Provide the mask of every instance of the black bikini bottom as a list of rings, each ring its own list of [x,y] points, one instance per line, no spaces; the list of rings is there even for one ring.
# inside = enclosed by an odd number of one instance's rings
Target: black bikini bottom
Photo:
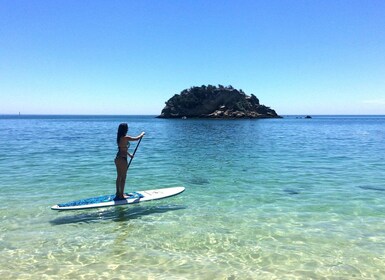
[[[127,162],[127,157],[124,157],[118,156],[114,159],[116,160],[120,158],[123,159]]]

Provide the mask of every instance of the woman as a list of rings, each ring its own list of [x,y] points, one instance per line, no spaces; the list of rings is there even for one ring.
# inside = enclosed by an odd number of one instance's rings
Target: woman
[[[139,135],[135,137],[129,136],[126,135],[128,131],[128,127],[127,123],[120,123],[117,134],[117,139],[118,151],[115,159],[115,163],[117,171],[116,188],[116,199],[124,199],[128,197],[124,194],[124,190],[128,165],[127,158],[127,154],[132,160],[133,155],[129,153],[128,149],[130,144],[129,141],[137,141],[143,137],[145,133],[143,132]]]

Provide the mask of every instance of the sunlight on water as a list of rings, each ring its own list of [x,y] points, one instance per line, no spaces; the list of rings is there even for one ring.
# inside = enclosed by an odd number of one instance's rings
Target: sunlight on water
[[[0,275],[1,279],[207,279],[378,279],[385,278],[383,268],[385,264],[385,187],[382,174],[385,169],[385,153],[381,152],[385,141],[385,117],[320,117],[309,120],[290,118],[275,120],[216,121],[212,120],[161,120],[150,117],[84,117],[52,117],[0,118],[0,186],[2,193],[0,200]],[[116,151],[115,138],[118,124],[125,121],[130,125],[129,133],[136,135],[145,130],[146,135],[129,170],[126,192],[182,185],[187,188],[183,194],[169,199],[130,206],[68,212],[51,211],[50,206],[61,202],[114,193],[115,169],[113,161]]]

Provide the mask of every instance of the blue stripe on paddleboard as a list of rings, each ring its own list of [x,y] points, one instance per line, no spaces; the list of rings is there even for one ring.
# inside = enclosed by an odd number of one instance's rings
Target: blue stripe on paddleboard
[[[83,199],[75,201],[64,203],[58,204],[59,207],[65,207],[80,206],[85,205],[96,204],[105,202],[109,202],[114,201],[114,200],[116,196],[114,195],[106,195],[102,196],[96,197],[91,198]],[[141,198],[145,197],[143,195],[139,193],[133,192],[134,193],[125,194],[129,196],[127,199]]]

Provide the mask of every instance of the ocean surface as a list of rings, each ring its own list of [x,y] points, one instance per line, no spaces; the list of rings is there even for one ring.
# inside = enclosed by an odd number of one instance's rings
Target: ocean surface
[[[311,120],[289,116],[282,119],[248,120],[171,120],[157,119],[152,116],[23,116],[0,116],[0,279],[274,279],[385,279],[385,116],[314,116]],[[84,198],[114,193],[116,174],[114,159],[116,152],[116,131],[120,122],[128,122],[130,136],[146,132],[128,172],[126,192],[166,187],[185,186],[186,192],[168,199],[127,206],[79,211],[60,212],[49,209],[52,205]],[[131,153],[137,143],[131,143]]]

